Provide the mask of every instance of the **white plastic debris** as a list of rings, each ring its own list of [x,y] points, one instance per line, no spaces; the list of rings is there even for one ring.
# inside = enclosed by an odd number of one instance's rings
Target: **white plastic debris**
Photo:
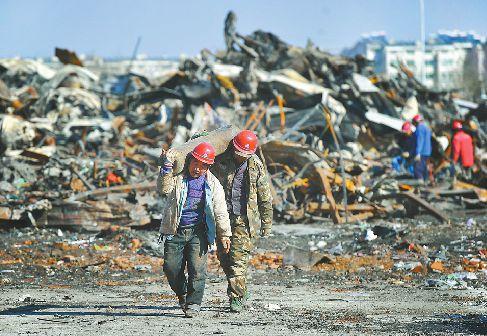
[[[152,268],[153,267],[149,264],[142,264],[140,265],[135,265],[134,268],[135,270],[140,271],[150,271]]]
[[[265,307],[267,310],[274,311],[280,310],[282,308],[277,304],[269,303],[265,305]]]
[[[317,248],[320,249],[324,249],[324,248],[327,244],[328,243],[322,240],[320,240],[316,245]]]
[[[366,234],[364,239],[367,241],[371,241],[377,239],[378,236],[374,234],[374,233],[371,229],[367,229]]]

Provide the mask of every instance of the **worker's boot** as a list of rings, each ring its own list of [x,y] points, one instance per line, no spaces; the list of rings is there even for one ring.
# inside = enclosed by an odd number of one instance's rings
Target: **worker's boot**
[[[230,311],[236,313],[238,313],[242,311],[243,309],[243,298],[239,297],[232,297],[230,300]]]

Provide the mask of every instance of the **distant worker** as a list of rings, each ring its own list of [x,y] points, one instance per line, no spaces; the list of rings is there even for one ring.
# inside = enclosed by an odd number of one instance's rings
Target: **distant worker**
[[[268,178],[265,167],[255,153],[258,141],[256,136],[252,131],[243,130],[235,136],[227,151],[218,158],[211,170],[222,184],[226,193],[226,202],[230,218],[232,233],[232,239],[229,253],[223,253],[218,246],[218,258],[227,277],[228,285],[227,292],[229,296],[231,312],[240,312],[248,299],[249,295],[247,284],[247,270],[254,239],[259,229],[261,237],[269,236],[271,229],[273,216],[272,199]]]
[[[410,174],[414,176],[414,169],[413,160],[415,153],[415,137],[413,136],[412,125],[410,122],[404,122],[402,126],[402,132],[401,136],[399,140],[399,145],[401,152],[401,154],[393,158],[392,163],[394,170],[400,173],[405,171]]]
[[[456,167],[456,175],[462,175],[463,178],[468,181],[472,179],[472,167],[474,163],[474,150],[473,141],[472,137],[463,130],[463,124],[459,121],[454,121],[452,125],[452,129],[454,133],[452,141],[452,159],[453,163]],[[461,157],[461,165],[459,160]]]
[[[194,317],[199,313],[204,293],[207,267],[208,248],[217,240],[222,249],[221,253],[229,253],[231,231],[228,213],[225,204],[225,193],[221,184],[217,179],[208,169],[214,162],[215,150],[211,143],[203,142],[196,146],[187,158],[183,174],[173,176],[173,166],[175,154],[171,148],[165,153],[165,158],[158,177],[157,186],[161,194],[168,195],[168,202],[163,214],[160,231],[161,235],[159,240],[164,242],[164,272],[172,289],[178,297],[179,304],[187,317]],[[188,276],[184,275],[186,268]]]
[[[412,119],[413,124],[416,128],[414,133],[415,145],[414,170],[414,174],[415,178],[420,179],[427,181],[429,176],[428,171],[428,162],[431,155],[432,149],[432,133],[429,127],[425,124],[421,115],[417,114]]]

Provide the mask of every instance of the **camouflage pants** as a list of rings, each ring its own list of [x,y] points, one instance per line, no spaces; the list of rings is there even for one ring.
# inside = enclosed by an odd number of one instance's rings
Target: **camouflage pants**
[[[246,217],[230,215],[232,232],[231,245],[229,253],[225,254],[220,242],[218,246],[218,257],[221,265],[226,275],[228,283],[227,293],[230,298],[237,297],[243,297],[247,291],[246,281],[248,265],[250,257],[250,253],[253,246],[251,238],[248,229],[248,221]]]

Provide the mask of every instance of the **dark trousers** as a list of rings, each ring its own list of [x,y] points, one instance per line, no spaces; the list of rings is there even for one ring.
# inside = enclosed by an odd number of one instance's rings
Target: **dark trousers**
[[[420,179],[427,181],[429,177],[427,164],[428,165],[429,156],[427,157],[422,155],[419,161],[414,161],[414,174],[415,178]]]
[[[194,227],[185,229],[178,229],[177,234],[173,236],[166,236],[164,246],[164,264],[163,269],[171,288],[178,296],[182,296],[186,295],[186,303],[188,307],[195,306],[197,310],[201,304],[204,293],[207,267],[207,257],[208,245],[204,225],[199,225]],[[187,267],[188,279],[184,274]]]

